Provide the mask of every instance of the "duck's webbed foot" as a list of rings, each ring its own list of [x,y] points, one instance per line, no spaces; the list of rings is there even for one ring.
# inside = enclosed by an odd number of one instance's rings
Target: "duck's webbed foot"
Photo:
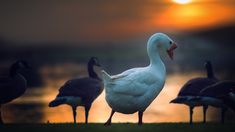
[[[105,124],[103,125],[108,126],[110,126],[112,121],[112,116],[114,115],[115,111],[113,109],[112,111],[109,118]]]

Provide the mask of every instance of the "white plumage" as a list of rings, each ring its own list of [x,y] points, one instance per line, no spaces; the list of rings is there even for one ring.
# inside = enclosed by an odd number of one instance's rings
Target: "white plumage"
[[[120,74],[119,75],[111,76],[111,78],[107,83],[106,79],[104,82],[106,90],[106,100],[112,109],[113,109],[118,112],[120,112],[126,114],[130,114],[139,111],[144,111],[149,105],[153,100],[160,92],[163,87],[165,81],[165,71],[161,72],[164,73],[164,74],[160,75],[158,71],[154,68],[148,67],[144,67],[146,68],[137,68],[131,69]],[[103,71],[104,75],[108,75],[106,73]]]
[[[157,33],[152,35],[149,40],[147,46],[147,51],[150,59],[150,63],[148,66],[144,67],[130,69],[120,74],[111,76],[106,72],[102,71],[103,80],[106,94],[106,100],[109,105],[112,109],[112,110],[116,112],[120,112],[126,114],[130,114],[134,113],[138,111],[143,113],[145,110],[161,91],[164,85],[166,77],[166,72],[165,67],[158,52],[160,46],[163,50],[167,51],[170,57],[173,58],[173,50],[177,47],[175,43],[166,35],[162,33]],[[108,124],[112,122],[110,121]]]

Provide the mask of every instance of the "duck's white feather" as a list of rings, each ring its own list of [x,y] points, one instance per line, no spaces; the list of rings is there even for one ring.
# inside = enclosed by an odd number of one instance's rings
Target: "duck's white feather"
[[[106,100],[112,109],[116,110],[115,111],[128,114],[133,113],[137,111],[144,111],[154,99],[159,94],[163,87],[165,80],[165,75],[161,76],[158,73],[157,69],[155,69],[151,67],[144,67],[142,68],[134,68],[126,71],[120,74],[112,76],[110,80],[104,80],[104,84],[106,89]]]
[[[111,80],[109,82],[105,82],[106,85],[109,90],[111,90],[116,93],[121,94],[133,96],[139,96],[143,95],[150,89],[149,86],[153,85],[157,85],[161,79],[157,76],[157,73],[153,73],[146,69],[149,69],[149,67],[144,67],[146,68],[134,68],[126,71],[122,73],[117,75],[111,76]]]
[[[165,67],[158,53],[157,46],[158,42],[165,42],[169,43],[170,39],[163,34],[154,34],[148,42],[147,49],[150,60],[150,65],[146,67],[135,68],[127,70],[117,75],[110,76],[107,72],[103,71],[102,72],[106,96],[106,100],[109,105],[114,111],[119,112],[126,114],[130,114],[139,111],[143,112],[150,104],[156,97],[160,92],[164,86],[166,74]],[[164,39],[166,41],[159,41]]]

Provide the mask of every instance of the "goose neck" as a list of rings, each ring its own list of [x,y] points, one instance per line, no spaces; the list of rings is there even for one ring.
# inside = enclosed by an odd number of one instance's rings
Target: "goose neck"
[[[154,72],[157,70],[156,74],[159,74],[161,78],[162,77],[165,77],[166,71],[164,63],[163,63],[158,51],[157,46],[152,47],[148,45],[148,46],[147,50],[150,61],[150,63],[149,68]]]
[[[207,77],[210,78],[215,78],[212,66],[211,66],[207,68]]]
[[[165,69],[164,63],[163,63],[159,53],[159,50],[156,45],[153,45],[155,44],[151,41],[149,41],[147,47],[147,51],[150,61],[150,66],[152,67],[156,67],[163,68]]]
[[[88,65],[87,70],[88,68],[88,71],[89,77],[94,78],[99,78],[97,74],[95,73],[94,68],[94,64],[93,64],[89,62]]]

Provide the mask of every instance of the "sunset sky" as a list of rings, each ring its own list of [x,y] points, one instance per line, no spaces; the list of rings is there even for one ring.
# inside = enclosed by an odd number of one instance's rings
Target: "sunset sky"
[[[144,34],[149,34],[155,32],[181,32],[204,28],[208,28],[222,25],[233,24],[235,21],[235,1],[231,0],[192,0],[185,4],[174,2],[178,0],[130,0],[126,1],[122,0],[68,0],[50,0],[46,1],[32,0],[17,1],[12,0],[8,1],[0,1],[0,37],[9,40],[27,42],[51,42],[49,41],[76,42],[84,41],[101,42],[112,41],[136,37],[140,36]]]

